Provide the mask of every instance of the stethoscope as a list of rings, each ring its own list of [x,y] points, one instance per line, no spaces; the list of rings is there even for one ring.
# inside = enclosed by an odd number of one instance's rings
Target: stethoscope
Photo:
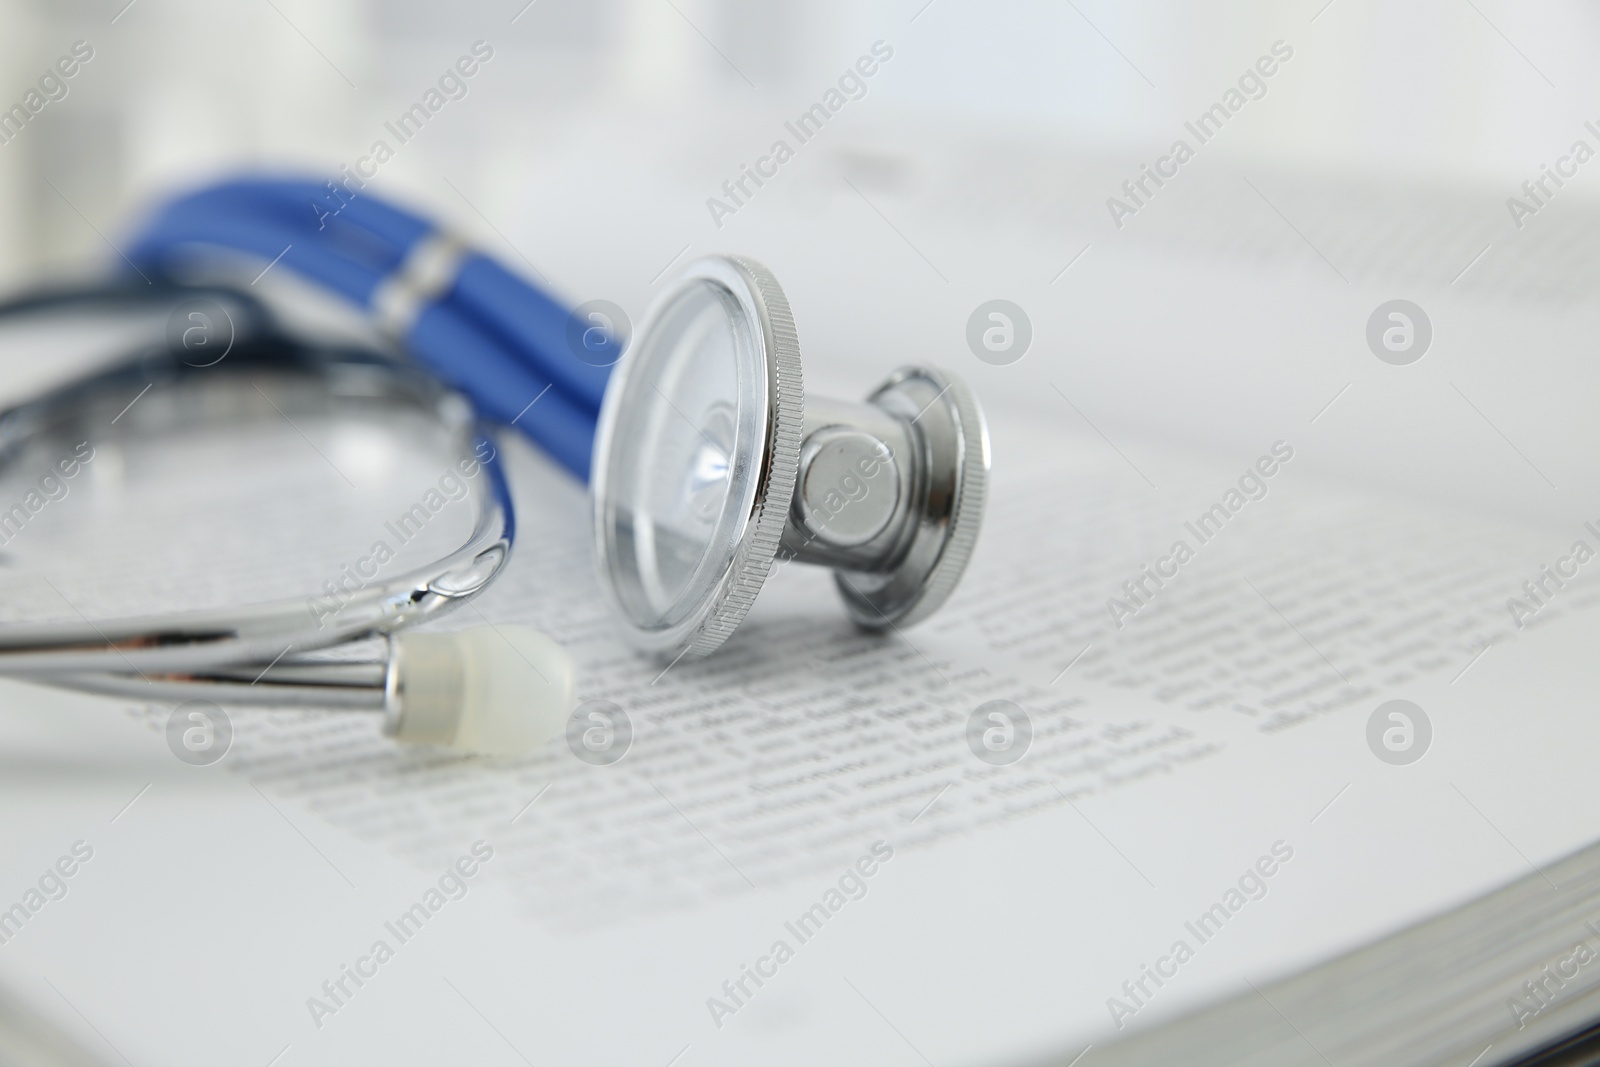
[[[524,753],[563,731],[576,701],[573,659],[552,639],[526,627],[487,625],[449,632],[413,628],[471,601],[504,569],[514,538],[513,506],[486,425],[511,424],[592,489],[594,557],[601,587],[628,639],[666,661],[710,654],[737,629],[775,566],[789,560],[830,567],[851,618],[866,630],[899,630],[926,618],[950,596],[973,551],[986,493],[989,451],[985,420],[971,392],[956,378],[925,366],[900,368],[859,404],[805,397],[797,332],[787,299],[769,270],[745,258],[703,258],[657,299],[626,351],[609,330],[571,312],[482,253],[363,190],[328,213],[330,189],[308,182],[245,180],[210,187],[165,205],[124,252],[141,279],[26,298],[0,308],[0,315],[120,307],[190,311],[208,348],[197,352],[184,328],[117,365],[0,414],[0,470],[24,455],[51,454],[93,434],[160,434],[185,421],[211,425],[304,411],[428,418],[466,473],[473,527],[465,542],[430,564],[357,584],[331,613],[313,594],[213,611],[0,626],[0,675],[92,692],[156,700],[378,712],[393,738],[488,754]],[[285,332],[246,287],[180,283],[221,253],[288,270],[362,308],[410,357],[395,359],[367,347],[308,341]],[[164,402],[116,412],[142,384],[160,383]],[[367,658],[328,660],[326,649],[376,645]],[[227,319],[227,350],[217,355],[216,318]]]

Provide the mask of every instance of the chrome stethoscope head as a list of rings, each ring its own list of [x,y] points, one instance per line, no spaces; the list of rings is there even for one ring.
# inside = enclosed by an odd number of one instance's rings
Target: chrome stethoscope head
[[[970,558],[986,498],[989,458],[987,430],[978,404],[963,382],[925,366],[901,367],[860,403],[805,397],[798,339],[788,303],[772,273],[749,259],[715,256],[698,261],[657,301],[617,368],[602,407],[593,460],[593,546],[601,585],[634,644],[665,656],[707,655],[723,643],[745,617],[776,561],[789,559],[831,567],[850,616],[868,630],[908,627],[932,614],[951,594]]]

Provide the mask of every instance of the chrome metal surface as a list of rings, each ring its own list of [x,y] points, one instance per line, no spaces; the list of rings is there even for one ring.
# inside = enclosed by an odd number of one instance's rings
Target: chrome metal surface
[[[722,644],[744,618],[771,569],[793,496],[798,469],[804,405],[798,342],[786,297],[769,271],[755,262],[731,257],[709,257],[691,265],[682,279],[658,300],[614,374],[601,412],[593,467],[594,555],[602,586],[628,637],[641,648],[671,656],[708,654]],[[624,535],[625,518],[617,515],[617,484],[632,456],[618,454],[622,421],[642,414],[624,409],[626,403],[638,403],[657,368],[644,364],[640,354],[652,351],[648,340],[684,293],[707,282],[734,302],[755,345],[741,372],[760,376],[765,408],[751,443],[754,454],[728,458],[749,464],[754,473],[753,494],[730,503],[736,509],[732,556],[708,595],[679,616],[655,623],[630,606],[628,594],[635,567],[625,554],[632,551]]]
[[[338,404],[341,395],[422,409],[447,429],[454,453],[481,463],[486,478],[468,478],[474,528],[463,544],[431,564],[372,583],[352,593],[332,617],[315,611],[318,591],[307,589],[299,596],[209,611],[160,613],[118,618],[0,626],[0,674],[120,695],[169,693],[186,700],[212,690],[230,702],[383,708],[383,675],[351,674],[352,668],[299,662],[298,654],[396,630],[442,614],[470,599],[491,583],[507,559],[514,530],[509,495],[495,455],[476,455],[473,444],[484,439],[463,398],[402,366],[332,359],[272,368],[272,374],[298,375]],[[149,368],[133,366],[119,368],[0,415],[0,465],[31,439],[92,416],[103,428]],[[258,376],[243,373],[231,379],[221,369],[209,371],[204,388],[215,392],[194,410],[218,419],[234,418],[250,398]],[[275,661],[279,661],[258,685],[244,683]]]
[[[632,643],[667,657],[707,655],[727,639],[749,611],[780,550],[785,558],[832,568],[852,619],[869,630],[911,625],[935,611],[951,593],[971,557],[986,497],[989,450],[984,418],[970,391],[954,377],[927,367],[902,367],[861,404],[803,396],[798,342],[786,299],[769,272],[748,260],[715,257],[698,262],[655,305],[618,368],[605,400],[596,447],[593,484],[594,554],[601,585]],[[737,521],[739,545],[712,592],[671,620],[651,617],[658,601],[637,592],[653,571],[636,557],[661,554],[660,542],[673,533],[646,514],[644,535],[638,511],[619,499],[618,477],[639,478],[633,453],[652,454],[648,431],[632,450],[619,444],[660,412],[636,409],[664,401],[710,443],[721,439],[680,409],[660,387],[647,392],[662,361],[680,357],[686,343],[672,317],[687,293],[709,281],[725,294],[756,341],[749,369],[766,375],[767,405],[755,455],[723,456],[722,470],[751,464],[762,473],[753,498],[722,496],[716,526]],[[715,544],[696,557],[694,543],[680,537],[669,548],[704,565]],[[683,438],[683,427],[667,421],[673,432]]]
[[[990,459],[987,427],[977,402],[965,385],[949,374],[927,367],[902,367],[869,397],[869,403],[904,421],[910,435],[918,474],[907,518],[904,548],[869,567],[843,567],[836,570],[835,581],[853,619],[865,628],[880,629],[910,626],[928,617],[947,600],[962,576],[974,549],[985,506]]]
[[[800,484],[783,538],[785,557],[809,564],[861,570],[880,568],[903,553],[913,532],[912,515],[922,473],[915,430],[905,421],[872,404],[814,398],[807,403]]]

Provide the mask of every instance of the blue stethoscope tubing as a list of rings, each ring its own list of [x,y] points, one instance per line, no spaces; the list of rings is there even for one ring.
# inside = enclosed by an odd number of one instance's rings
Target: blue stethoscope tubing
[[[420,308],[401,339],[413,356],[441,379],[469,396],[484,416],[516,426],[571,473],[587,482],[594,434],[611,362],[621,354],[613,338],[586,332],[583,358],[573,347],[571,312],[558,301],[479,251],[466,250],[452,279]],[[363,191],[337,200],[326,185],[307,180],[246,178],[223,182],[168,201],[153,214],[124,253],[142,271],[169,276],[197,248],[220,248],[273,261],[364,309],[375,310],[384,283],[404,268],[410,255],[440,233],[436,225]]]

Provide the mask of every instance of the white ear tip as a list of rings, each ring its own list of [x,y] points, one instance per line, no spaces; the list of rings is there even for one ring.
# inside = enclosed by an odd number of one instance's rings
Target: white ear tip
[[[575,669],[569,654],[548,636],[525,626],[478,627],[446,634],[413,632],[398,635],[400,713],[393,732],[399,741],[445,745],[465,751],[491,755],[514,755],[529,752],[563,731],[575,702]]]

